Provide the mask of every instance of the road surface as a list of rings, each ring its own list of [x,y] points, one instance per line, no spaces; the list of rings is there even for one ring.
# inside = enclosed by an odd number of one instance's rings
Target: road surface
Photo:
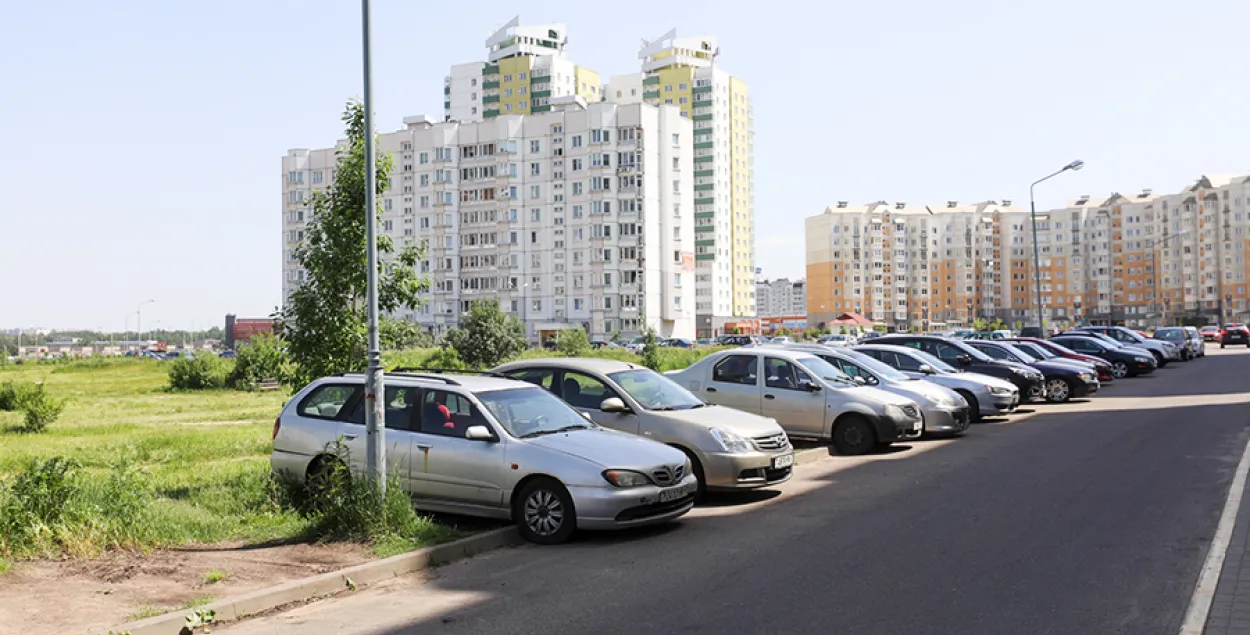
[[[518,546],[337,598],[215,630],[232,635],[339,633],[355,635],[446,634],[513,635],[562,633],[625,634],[976,634],[1135,635],[1178,633],[1250,432],[1250,351],[1211,348],[1205,360],[1172,364],[1149,377],[1117,381],[1087,403],[1030,406],[1036,413],[973,427],[967,437],[949,441],[918,441],[888,454],[858,458],[832,457],[799,467],[795,478],[778,492],[715,500],[672,527],[626,533],[589,535],[563,548]]]

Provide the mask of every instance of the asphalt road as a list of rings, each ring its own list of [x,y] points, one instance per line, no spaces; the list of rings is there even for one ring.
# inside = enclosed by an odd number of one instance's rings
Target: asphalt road
[[[966,437],[951,441],[918,441],[888,454],[856,459],[833,457],[800,467],[795,478],[777,493],[717,499],[675,525],[651,530],[589,535],[565,547],[507,549],[346,596],[218,630],[232,635],[338,633],[367,635],[584,633],[725,634],[765,633],[1146,635],[1178,633],[1240,456],[1250,436],[1250,351],[1212,348],[1207,358],[1162,369],[1152,377],[1116,381],[1091,401],[1060,406],[1033,405],[1035,413],[974,427]]]

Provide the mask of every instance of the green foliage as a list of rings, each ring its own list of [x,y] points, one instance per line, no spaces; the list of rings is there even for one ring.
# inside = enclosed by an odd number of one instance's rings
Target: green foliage
[[[981,332],[985,331],[990,330],[990,323],[986,319],[982,318],[977,318],[972,321],[970,328],[975,331]]]
[[[467,368],[466,364],[463,362],[454,348],[446,347],[441,347],[436,350],[426,361],[422,366],[424,367],[453,370],[462,370]]]
[[[644,344],[641,353],[641,361],[644,366],[653,370],[658,371],[662,370],[657,337],[653,329],[647,328],[644,333]]]
[[[227,385],[227,379],[231,372],[230,364],[225,360],[211,353],[205,352],[200,352],[191,357],[179,357],[171,362],[169,368],[169,387],[173,390],[205,390],[222,389]]]
[[[515,357],[527,348],[528,342],[524,327],[516,317],[502,312],[496,301],[478,301],[473,304],[468,312],[460,315],[460,326],[449,331],[444,339],[456,352],[460,360],[472,368],[483,369],[492,367]]]
[[[575,329],[562,331],[558,334],[557,341],[557,350],[563,355],[567,357],[578,357],[585,356],[591,349],[590,343],[587,334],[581,327]]]
[[[341,118],[346,126],[347,147],[338,156],[334,182],[325,191],[315,192],[308,203],[314,214],[306,229],[304,243],[295,251],[295,258],[307,273],[307,278],[292,295],[286,308],[275,313],[278,327],[288,345],[297,369],[294,383],[300,385],[313,378],[349,370],[361,370],[366,366],[367,342],[367,234],[364,108],[358,101],[349,102]],[[415,245],[397,252],[389,235],[378,232],[377,249],[380,263],[378,307],[383,314],[417,307],[429,284],[416,273],[424,251]],[[379,207],[370,213],[381,216],[380,196],[387,189],[393,164],[389,156],[379,155],[375,169]]]
[[[988,326],[988,330],[1008,330],[1008,325],[1002,320],[997,318]],[[1018,325],[1017,331],[1019,327]]]
[[[21,408],[24,414],[24,424],[19,430],[23,432],[36,433],[44,431],[48,425],[56,421],[64,410],[67,400],[55,397],[48,393],[44,384],[40,382],[21,399]]]
[[[202,579],[205,584],[215,584],[228,578],[230,574],[229,571],[222,569],[213,569],[203,574]]]
[[[35,385],[10,380],[0,384],[0,411],[18,411],[22,409],[24,401],[35,389]]]
[[[237,390],[254,390],[264,381],[273,379],[288,384],[294,371],[283,341],[271,334],[262,334],[251,339],[237,348],[237,356],[233,367],[229,372],[226,379],[226,385]]]
[[[383,350],[398,350],[433,347],[436,343],[433,335],[423,330],[418,323],[413,321],[384,316],[380,318],[379,331],[380,345]]]

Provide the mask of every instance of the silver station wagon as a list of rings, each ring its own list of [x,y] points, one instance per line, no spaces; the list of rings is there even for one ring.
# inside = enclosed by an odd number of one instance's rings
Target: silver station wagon
[[[521,381],[485,376],[402,373],[387,373],[385,396],[385,440],[388,471],[410,492],[418,509],[515,520],[523,537],[540,545],[565,542],[577,529],[614,529],[666,522],[682,516],[693,507],[698,481],[685,454],[662,443],[600,427],[546,390]],[[346,374],[318,379],[300,391],[285,405],[274,427],[273,471],[299,482],[309,482],[341,458],[332,448],[338,440],[346,447],[349,466],[354,474],[364,470],[366,434],[362,374]]]
[[[708,403],[669,378],[637,364],[607,359],[555,358],[518,361],[502,365],[493,370],[546,388],[603,426],[656,440],[680,449],[690,457],[702,490],[738,490],[765,487],[789,480],[794,459],[792,446],[785,431],[771,418]]]

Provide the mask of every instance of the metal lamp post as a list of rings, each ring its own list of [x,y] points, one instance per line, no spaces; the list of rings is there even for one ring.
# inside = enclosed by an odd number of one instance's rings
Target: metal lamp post
[[[1030,217],[1032,228],[1034,272],[1035,280],[1035,290],[1037,305],[1037,319],[1039,332],[1044,333],[1039,249],[1037,237],[1037,226],[1034,190],[1037,185],[1064,172],[1080,170],[1085,166],[1082,160],[1075,160],[1057,171],[1033,182],[1030,186]]]
[[[137,317],[136,336],[136,340],[142,340],[141,315],[142,308],[147,305],[155,303],[155,299],[150,299],[137,306],[136,310]]]
[[[365,132],[365,168],[367,248],[367,268],[368,360],[365,385],[366,425],[366,452],[367,478],[377,484],[379,492],[385,493],[386,462],[384,428],[384,374],[381,361],[379,336],[377,227],[376,157],[372,109],[371,52],[371,25],[370,0],[362,0],[363,113]]]

